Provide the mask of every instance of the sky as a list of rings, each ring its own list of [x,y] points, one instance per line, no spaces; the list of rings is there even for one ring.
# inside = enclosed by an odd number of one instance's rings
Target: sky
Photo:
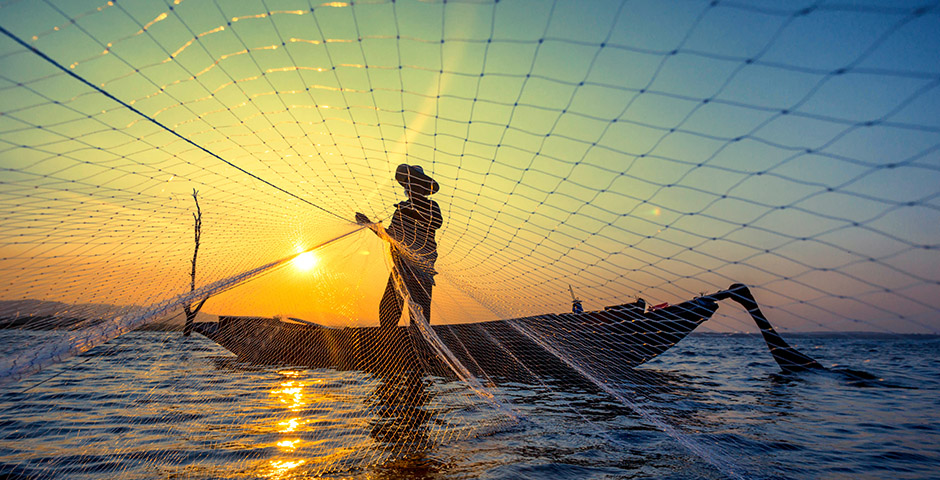
[[[374,324],[388,271],[385,244],[367,230],[330,242],[358,228],[352,221],[355,211],[386,222],[404,193],[392,178],[399,163],[419,164],[442,185],[434,197],[443,210],[432,323],[454,323],[569,310],[569,284],[590,310],[645,297],[650,303],[678,302],[740,282],[751,285],[773,321],[785,330],[939,332],[940,299],[940,198],[940,9],[924,2],[722,2],[676,1],[574,2],[564,1],[311,3],[306,1],[94,1],[7,1],[0,6],[0,26],[127,105],[107,98],[5,36],[0,36],[0,241],[0,299],[148,305],[188,292],[195,188],[204,215],[197,284],[207,285],[321,245],[306,262],[292,262],[211,298],[204,309],[214,314],[294,316],[337,326]],[[704,327],[717,331],[755,331],[745,316],[730,305]]]

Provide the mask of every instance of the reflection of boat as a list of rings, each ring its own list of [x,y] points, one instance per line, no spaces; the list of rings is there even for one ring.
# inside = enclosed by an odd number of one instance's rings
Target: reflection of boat
[[[583,367],[590,371],[613,376],[619,371],[643,364],[669,349],[714,314],[718,307],[717,301],[731,298],[746,307],[758,325],[775,359],[785,372],[818,367],[817,363],[786,344],[767,322],[747,288],[742,285],[733,285],[730,289],[663,308],[647,309],[643,300],[590,312],[542,315],[506,320],[450,325],[433,325],[433,331],[443,344],[469,372],[479,377],[532,378],[548,376],[566,376]],[[420,365],[445,375],[450,373],[436,357],[416,329],[405,327],[363,327],[335,329],[293,319],[221,316],[218,323],[196,323],[195,330],[236,354],[243,360],[263,364],[284,364],[323,368],[328,367],[381,373],[411,365]]]

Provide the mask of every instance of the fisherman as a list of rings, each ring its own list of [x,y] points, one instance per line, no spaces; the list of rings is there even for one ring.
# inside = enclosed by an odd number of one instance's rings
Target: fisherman
[[[391,245],[391,252],[394,268],[399,272],[407,292],[422,311],[424,318],[430,322],[432,288],[434,284],[434,265],[438,255],[434,232],[442,226],[442,215],[438,204],[427,197],[439,190],[439,184],[423,172],[422,166],[402,164],[396,170],[395,179],[404,187],[408,200],[398,203],[387,231],[387,239]],[[379,307],[380,326],[385,327],[395,327],[401,315],[404,299],[395,286],[394,271],[389,276]],[[356,223],[370,226],[373,222],[365,215],[357,212],[355,216]],[[380,229],[372,228],[380,236]]]

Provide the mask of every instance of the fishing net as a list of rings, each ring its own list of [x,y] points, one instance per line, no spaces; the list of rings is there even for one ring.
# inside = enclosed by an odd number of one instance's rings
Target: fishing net
[[[35,475],[251,477],[405,474],[397,461],[543,419],[526,413],[527,399],[581,388],[614,405],[637,431],[654,432],[705,476],[768,475],[780,465],[735,454],[742,437],[730,437],[708,417],[734,394],[711,397],[676,374],[642,366],[692,332],[758,332],[746,308],[703,296],[745,283],[779,332],[938,333],[940,206],[940,73],[936,60],[937,4],[882,2],[485,2],[131,1],[11,1],[0,4],[0,326],[5,327],[0,372],[7,411],[23,401],[52,417],[76,417],[101,426],[84,436],[67,423],[44,427],[47,417],[10,419],[39,433],[0,439],[0,462]],[[430,197],[441,209],[435,260],[390,230],[408,182],[396,177],[402,164],[418,166],[440,186]],[[106,425],[134,419],[184,443],[148,443],[143,434],[122,439]],[[599,438],[627,448],[631,440],[617,424],[572,405],[568,412],[598,426]],[[107,412],[69,409],[80,395],[100,395],[115,406]],[[90,385],[109,374],[121,387],[104,394]],[[207,451],[228,451],[225,466],[210,466]],[[779,370],[765,351],[759,368]],[[213,362],[214,368],[194,376],[197,362]],[[188,316],[196,333],[180,335]],[[379,329],[380,314],[394,323]],[[816,358],[827,367],[840,359]]]

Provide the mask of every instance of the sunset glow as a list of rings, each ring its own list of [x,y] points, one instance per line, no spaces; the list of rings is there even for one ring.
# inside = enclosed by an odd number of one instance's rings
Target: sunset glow
[[[387,227],[395,205],[407,199],[394,174],[399,163],[419,165],[441,185],[433,197],[442,211],[431,322],[459,323],[569,310],[568,285],[581,293],[589,310],[641,296],[661,304],[742,282],[757,288],[782,326],[796,330],[937,331],[937,188],[936,61],[922,45],[936,44],[936,15],[899,7],[899,11],[770,9],[759,15],[737,4],[682,2],[658,9],[659,2],[456,2],[333,3],[315,8],[259,3],[141,2],[138,18],[117,7],[79,12],[51,10],[45,2],[14,2],[4,7],[2,25],[25,44],[9,41],[3,86],[0,163],[10,168],[0,193],[9,215],[0,247],[1,300],[33,299],[71,304],[158,305],[190,292],[195,189],[204,215],[194,287],[235,278],[357,229],[357,211]],[[285,315],[335,326],[374,325],[390,266],[386,243],[367,231],[292,258],[285,267],[212,293],[202,313],[253,316]],[[717,317],[705,327],[725,331],[753,330],[745,314]]]
[[[315,268],[319,263],[319,259],[314,252],[303,252],[292,260],[293,267],[302,272],[307,272]]]

